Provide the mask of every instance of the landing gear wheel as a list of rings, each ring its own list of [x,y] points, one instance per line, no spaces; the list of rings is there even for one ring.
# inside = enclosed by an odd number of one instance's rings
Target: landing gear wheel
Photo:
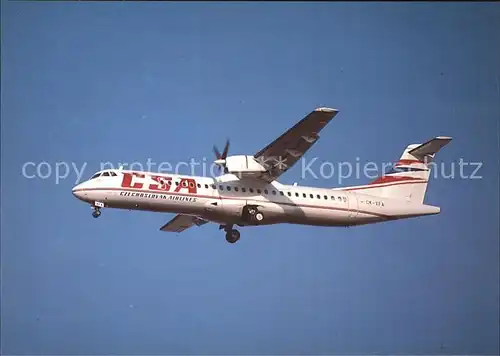
[[[95,209],[92,213],[92,215],[94,218],[98,218],[101,214],[101,211],[99,209]]]
[[[226,241],[230,243],[234,243],[238,241],[240,238],[240,234],[238,230],[232,229],[226,233]]]
[[[261,222],[264,218],[264,216],[261,212],[257,212],[254,217],[257,222]]]

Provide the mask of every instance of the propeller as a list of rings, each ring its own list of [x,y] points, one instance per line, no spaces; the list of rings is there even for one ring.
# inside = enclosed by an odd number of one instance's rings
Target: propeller
[[[224,169],[224,173],[227,173],[226,163],[226,159],[228,154],[230,143],[229,139],[227,139],[222,153],[222,155],[216,146],[214,144],[213,149],[217,159],[213,162],[216,164],[220,167],[223,167]],[[220,170],[220,168],[219,167],[219,172]]]

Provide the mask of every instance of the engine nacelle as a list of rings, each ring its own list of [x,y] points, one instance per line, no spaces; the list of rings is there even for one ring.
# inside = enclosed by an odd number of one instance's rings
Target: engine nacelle
[[[253,156],[243,155],[237,155],[235,156],[230,156],[226,157],[225,164],[228,172],[232,174],[243,176],[258,176],[267,171]]]

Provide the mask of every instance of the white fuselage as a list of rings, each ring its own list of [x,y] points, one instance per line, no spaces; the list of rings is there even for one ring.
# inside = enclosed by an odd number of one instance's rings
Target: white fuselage
[[[105,207],[123,209],[176,213],[197,216],[207,220],[222,224],[249,225],[241,219],[244,206],[257,206],[266,218],[260,225],[284,223],[323,226],[352,226],[411,217],[436,214],[441,210],[437,207],[413,203],[403,200],[380,197],[361,193],[364,187],[331,189],[285,185],[275,182],[268,184],[251,179],[245,180],[229,174],[215,178],[119,170],[113,170],[114,176],[98,177],[79,184],[73,190],[73,194],[79,199],[89,203],[102,202]]]

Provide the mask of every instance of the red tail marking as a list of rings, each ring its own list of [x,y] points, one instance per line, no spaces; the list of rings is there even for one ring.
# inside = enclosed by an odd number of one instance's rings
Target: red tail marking
[[[417,160],[407,159],[402,159],[395,163],[395,166],[402,165],[422,164],[425,164],[425,162]]]
[[[411,177],[405,176],[382,176],[369,183],[369,185],[376,184],[388,183],[404,181],[419,180],[421,182],[422,178]]]

